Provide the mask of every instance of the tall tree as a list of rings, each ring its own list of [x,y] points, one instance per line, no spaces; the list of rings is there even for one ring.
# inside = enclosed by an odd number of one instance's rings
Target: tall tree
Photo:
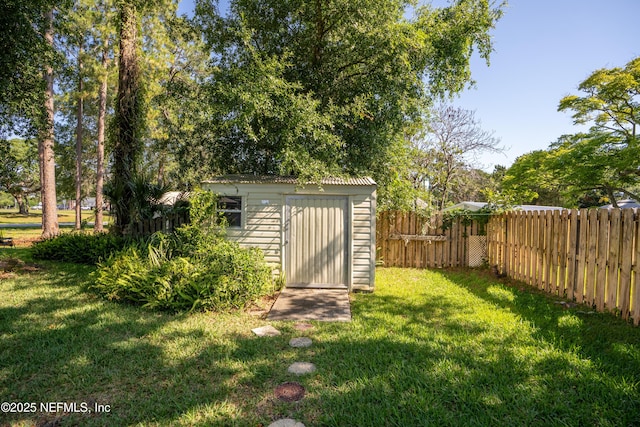
[[[613,204],[617,204],[617,192],[637,199],[639,195],[634,189],[640,182],[640,139],[637,132],[640,121],[640,56],[627,63],[624,68],[598,69],[578,86],[585,96],[570,95],[563,98],[558,106],[560,111],[572,111],[575,124],[593,123],[591,129],[587,132],[561,138],[552,148],[556,159],[555,170],[564,178],[566,185],[577,191],[603,190],[608,194]]]
[[[95,192],[96,196],[95,217],[94,227],[95,231],[100,232],[104,230],[104,222],[103,209],[104,201],[103,197],[105,177],[105,131],[107,104],[107,95],[109,75],[109,61],[108,54],[109,42],[106,36],[102,43],[101,59],[102,75],[100,78],[100,84],[98,96],[97,148],[96,155],[96,187]]]
[[[200,141],[182,153],[185,163],[200,165],[209,172],[287,173],[309,178],[330,174],[373,174],[377,181],[393,185],[389,164],[399,150],[407,150],[403,134],[408,123],[420,120],[433,98],[457,92],[470,82],[469,59],[475,49],[486,59],[491,51],[489,32],[501,14],[500,6],[494,8],[485,0],[460,1],[440,10],[427,6],[417,9],[413,19],[405,19],[406,8],[413,2],[401,0],[342,0],[320,1],[235,0],[231,2],[229,17],[220,17],[214,1],[198,1],[197,20],[212,51],[210,77],[197,96],[204,101],[196,131]]]
[[[625,140],[608,133],[593,131],[586,133],[581,133],[562,137],[555,143],[551,145],[549,161],[546,166],[562,181],[564,193],[576,203],[578,199],[595,190],[604,193],[610,203],[617,207],[617,202],[620,194],[640,201],[640,193],[635,190],[640,182],[640,151],[635,144],[627,144]]]
[[[511,194],[515,203],[520,204],[532,204],[570,207],[573,203],[563,195],[566,186],[551,166],[552,153],[546,150],[536,150],[518,157],[513,164],[506,171],[502,180],[502,190]]]
[[[134,1],[123,0],[118,3],[119,15],[119,59],[118,64],[119,70],[118,87],[115,116],[113,155],[113,174],[111,184],[112,206],[116,219],[114,232],[122,234],[127,232],[132,219],[134,202],[130,183],[134,180],[142,151],[141,134],[143,127],[143,115],[141,85],[138,58],[139,45],[138,36],[139,19],[137,6]]]
[[[55,50],[53,45],[54,21],[54,8],[65,5],[67,1],[45,0],[36,0],[28,2],[6,2],[0,15],[3,30],[0,34],[0,56],[3,64],[0,71],[0,130],[4,134],[36,135],[39,142],[38,153],[43,210],[43,236],[48,237],[58,233],[56,200],[53,122],[54,118],[53,99],[53,73],[55,61]]]
[[[434,110],[427,123],[425,132],[423,137],[417,139],[414,143],[416,149],[415,154],[416,169],[423,171],[422,177],[423,185],[427,185],[434,198],[436,210],[443,209],[449,204],[458,188],[462,186],[473,170],[471,166],[475,158],[482,152],[500,152],[499,139],[495,138],[492,132],[483,130],[473,111],[442,105]]]
[[[103,231],[103,191],[105,172],[105,132],[107,118],[110,112],[108,94],[110,85],[115,88],[117,82],[108,77],[115,74],[113,70],[114,42],[116,35],[115,0],[76,0],[68,14],[61,29],[58,44],[64,49],[68,59],[66,72],[58,82],[62,94],[59,98],[59,114],[62,118],[58,124],[59,157],[58,168],[59,190],[68,197],[76,199],[76,227],[80,227],[82,214],[80,201],[94,194],[96,199],[95,230]],[[72,120],[76,123],[75,129],[70,126]],[[73,178],[74,184],[73,189],[69,186]],[[76,149],[72,150],[72,143]]]
[[[75,167],[75,229],[80,231],[82,224],[82,201],[83,197],[82,190],[82,183],[83,179],[82,168],[83,138],[84,128],[83,124],[84,114],[84,94],[83,55],[84,51],[82,42],[81,41],[78,51],[77,65],[78,71],[78,81],[77,85],[78,92],[76,118],[76,137],[75,152],[76,156]]]
[[[55,171],[54,146],[54,89],[53,66],[47,63],[44,73],[44,79],[46,84],[44,102],[45,116],[40,125],[38,141],[39,145],[38,151],[39,155],[40,175],[42,207],[42,238],[48,238],[53,237],[59,233],[57,213],[57,205]],[[46,12],[44,37],[47,43],[53,48],[54,31],[53,26],[53,9]]]

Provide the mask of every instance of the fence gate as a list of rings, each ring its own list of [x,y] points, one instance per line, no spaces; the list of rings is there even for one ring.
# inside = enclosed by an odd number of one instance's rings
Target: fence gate
[[[287,196],[286,201],[285,226],[285,266],[287,286],[292,287],[340,288],[348,288],[348,198],[339,196]]]

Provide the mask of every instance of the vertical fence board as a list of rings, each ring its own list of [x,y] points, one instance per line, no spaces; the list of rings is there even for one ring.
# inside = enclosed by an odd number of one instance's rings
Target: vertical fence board
[[[559,211],[554,211],[552,214],[552,222],[553,226],[552,230],[551,266],[552,269],[551,274],[551,287],[553,295],[558,295],[559,289],[559,249],[561,237],[560,235],[561,231],[561,221]]]
[[[517,213],[517,217],[518,239],[517,244],[518,248],[517,265],[516,263],[517,271],[517,276],[518,280],[524,281],[525,279],[524,273],[525,261],[525,257],[526,239],[525,235],[526,231],[526,223],[524,220],[525,216],[524,212],[521,211]]]
[[[595,297],[596,307],[598,311],[602,311],[604,309],[606,285],[607,261],[609,239],[608,232],[608,227],[609,211],[605,209],[601,209],[598,213],[598,239],[597,244],[598,248],[596,265],[597,269],[596,280],[596,293]]]
[[[544,268],[545,274],[544,291],[551,293],[552,291],[552,278],[551,280],[552,268],[551,264],[552,258],[552,245],[553,229],[552,214],[549,210],[544,213],[545,217],[545,238],[544,249],[545,266]]]
[[[576,270],[578,246],[578,211],[572,210],[569,215],[569,239],[565,253],[566,253],[568,262],[567,271],[567,276],[566,295],[569,300],[574,300],[576,284]]]
[[[587,278],[585,296],[585,302],[590,305],[595,304],[596,284],[596,279],[597,269],[596,264],[597,252],[598,215],[596,210],[591,210],[589,213],[588,253],[587,262]]]
[[[526,283],[530,285],[532,284],[532,266],[531,268],[532,252],[533,243],[532,236],[532,212],[525,212],[525,243],[526,252],[525,256],[524,275]]]
[[[567,270],[567,263],[568,259],[567,252],[567,241],[569,237],[569,231],[568,214],[566,210],[563,210],[559,217],[559,229],[557,235],[559,240],[558,249],[558,262],[559,266],[558,281],[558,295],[562,297],[566,295],[567,282],[566,278]]]
[[[539,272],[537,267],[538,261],[538,247],[539,243],[538,226],[537,212],[534,210],[531,214],[531,279],[530,284],[535,287],[539,286],[538,285],[538,274]]]
[[[633,321],[636,326],[640,324],[640,210],[635,209],[635,219],[634,223],[636,231],[634,234],[635,238],[634,258],[633,267],[632,292],[631,304]]]
[[[618,301],[619,263],[621,220],[621,213],[619,209],[615,209],[610,213],[609,224],[609,252],[607,260],[608,268],[606,289],[605,304],[609,311],[615,311],[618,306]]]
[[[588,211],[585,209],[578,211],[579,225],[577,252],[576,283],[574,296],[576,301],[580,303],[584,302],[584,282],[586,265],[586,261],[588,237]]]
[[[633,257],[634,229],[634,212],[630,209],[624,209],[622,217],[622,234],[621,251],[620,255],[621,259],[619,303],[622,319],[628,319],[630,314],[631,292],[631,282]]]
[[[512,273],[511,277],[518,277],[519,257],[521,253],[519,243],[519,235],[518,212],[513,212],[511,223],[512,229],[512,252],[513,250],[511,264]]]
[[[537,263],[537,285],[538,289],[544,289],[545,285],[544,256],[545,232],[545,217],[542,211],[536,211],[536,220],[538,231]]]

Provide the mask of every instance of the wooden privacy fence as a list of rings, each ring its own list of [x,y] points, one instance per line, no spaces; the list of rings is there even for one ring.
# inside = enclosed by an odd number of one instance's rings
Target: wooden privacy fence
[[[386,211],[378,214],[376,227],[377,255],[377,262],[388,267],[400,267],[419,268],[434,267],[438,268],[477,265],[482,263],[485,241],[485,236],[479,236],[479,226],[475,221],[466,226],[461,219],[454,220],[450,227],[443,229],[443,215],[439,214],[426,218],[412,212]]]
[[[552,294],[594,306],[599,311],[619,311],[623,319],[632,318],[635,325],[640,324],[640,215],[637,209],[588,210],[532,212],[515,211],[492,217],[488,224],[487,231],[489,263],[496,266],[500,272]]]
[[[171,232],[181,225],[189,223],[189,216],[188,212],[179,212],[151,219],[144,220],[138,223],[132,224],[132,230],[131,234],[134,236],[148,236],[158,231]]]

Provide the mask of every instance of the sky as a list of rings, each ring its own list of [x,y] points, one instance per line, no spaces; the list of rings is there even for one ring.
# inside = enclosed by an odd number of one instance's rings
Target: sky
[[[587,129],[573,124],[570,112],[557,112],[560,98],[570,94],[580,95],[577,86],[597,69],[623,67],[632,59],[640,55],[640,0],[509,0],[503,16],[491,33],[494,47],[489,66],[475,54],[471,63],[472,77],[476,82],[474,87],[466,90],[451,101],[454,106],[473,111],[483,130],[491,131],[505,149],[503,154],[480,155],[478,166],[490,172],[495,165],[510,166],[518,156],[536,150],[545,149],[562,135],[575,133]],[[192,14],[193,0],[181,0],[178,12]],[[432,0],[433,6],[442,6],[448,3],[444,0]]]

